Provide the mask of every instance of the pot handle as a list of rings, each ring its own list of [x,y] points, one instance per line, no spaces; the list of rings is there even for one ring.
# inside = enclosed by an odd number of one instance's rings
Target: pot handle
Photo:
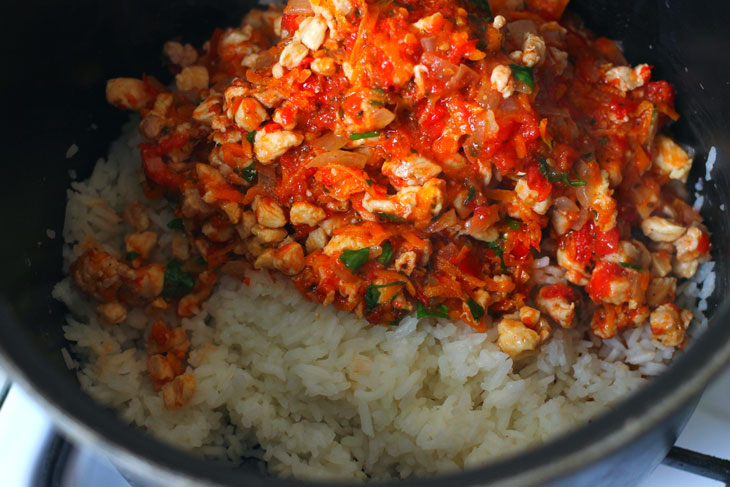
[[[675,446],[669,452],[662,462],[664,465],[725,483],[726,485],[730,485],[730,460],[723,459]]]

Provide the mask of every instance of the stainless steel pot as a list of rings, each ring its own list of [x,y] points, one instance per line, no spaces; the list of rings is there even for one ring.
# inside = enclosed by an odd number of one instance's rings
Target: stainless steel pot
[[[158,54],[163,41],[182,34],[186,41],[201,43],[216,26],[236,23],[251,3],[228,0],[213,4],[188,0],[167,3],[132,0],[121,2],[55,2],[30,0],[5,2],[0,8],[4,73],[1,80],[4,112],[2,127],[4,154],[0,213],[3,217],[0,253],[4,259],[0,298],[0,347],[2,365],[43,404],[63,431],[76,441],[97,445],[132,478],[158,485],[245,485],[300,486],[314,483],[265,478],[251,465],[233,468],[197,458],[163,444],[120,421],[113,412],[94,403],[80,389],[76,378],[65,368],[59,350],[63,344],[61,327],[65,310],[49,296],[53,285],[61,278],[61,241],[47,238],[46,229],[61,233],[70,168],[82,178],[87,177],[96,159],[105,155],[109,142],[117,136],[124,116],[105,104],[103,87],[107,77],[136,75],[142,70],[165,78]],[[669,370],[604,416],[539,448],[463,473],[410,481],[411,486],[517,486],[548,485],[625,486],[635,484],[660,462],[680,432],[707,382],[730,358],[730,303],[725,298],[729,288],[730,217],[722,205],[730,205],[730,32],[730,3],[708,0],[684,1],[678,0],[632,1],[584,0],[570,5],[597,32],[623,41],[630,61],[654,63],[658,77],[674,82],[682,120],[673,127],[676,137],[696,147],[699,162],[715,147],[718,160],[707,183],[703,214],[713,232],[714,257],[717,262],[717,286],[708,312],[713,316],[708,330],[674,361]],[[67,161],[63,155],[73,142],[81,148],[78,154]],[[705,174],[701,161],[692,172],[691,183]]]

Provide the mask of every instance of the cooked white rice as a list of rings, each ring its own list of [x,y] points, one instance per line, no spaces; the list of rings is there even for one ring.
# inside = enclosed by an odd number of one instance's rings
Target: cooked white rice
[[[630,330],[611,340],[588,339],[584,329],[558,330],[533,358],[516,366],[496,345],[496,330],[476,334],[463,324],[406,318],[398,328],[375,327],[345,312],[304,300],[287,280],[254,271],[249,285],[224,276],[198,316],[180,321],[192,341],[188,370],[194,373],[198,387],[191,404],[174,412],[168,411],[146,375],[144,342],[151,319],[138,310],[131,312],[125,324],[109,326],[99,322],[90,303],[66,279],[57,285],[53,295],[67,304],[71,312],[64,330],[74,357],[61,350],[68,367],[76,368],[82,388],[97,400],[118,410],[124,419],[175,445],[203,455],[238,462],[244,457],[262,458],[272,474],[310,478],[377,479],[423,475],[474,466],[541,442],[578,425],[609,408],[665,368],[674,351],[653,341],[648,327]],[[119,216],[128,203],[142,198],[135,122],[130,123],[126,138],[113,144],[109,158],[99,161],[89,181],[73,183],[69,192],[64,231],[66,267],[79,254],[74,245],[92,237],[113,255],[121,256],[124,232],[131,231]],[[703,312],[714,287],[713,263],[707,263],[683,288],[682,305],[696,312],[695,329],[706,321]],[[173,215],[164,199],[152,204],[152,229],[161,235],[161,247],[171,238],[166,225]],[[535,273],[548,282],[561,278],[560,270],[542,258]]]

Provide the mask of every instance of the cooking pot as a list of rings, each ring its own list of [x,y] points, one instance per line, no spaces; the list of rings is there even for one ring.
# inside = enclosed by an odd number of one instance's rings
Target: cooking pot
[[[61,430],[77,442],[98,446],[131,478],[156,485],[294,486],[315,484],[264,477],[254,463],[236,468],[195,457],[162,443],[120,420],[115,413],[88,398],[62,360],[64,307],[50,297],[52,286],[61,279],[61,239],[67,188],[74,174],[81,179],[88,177],[95,161],[106,154],[108,144],[118,136],[126,115],[107,105],[104,96],[105,79],[118,76],[139,76],[143,71],[169,81],[159,54],[164,41],[177,37],[200,46],[215,27],[236,24],[252,3],[242,1],[194,2],[190,0],[163,2],[131,0],[117,2],[24,0],[3,2],[0,11],[4,74],[0,82],[4,111],[2,122],[3,159],[0,254],[5,262],[0,280],[0,349],[3,367],[48,410]],[[704,186],[703,216],[711,230],[717,274],[716,290],[709,304],[710,325],[673,362],[668,370],[606,414],[542,446],[467,472],[408,481],[413,486],[515,486],[548,485],[633,486],[657,466],[677,437],[709,380],[730,359],[730,302],[722,298],[728,293],[730,220],[724,205],[730,206],[730,33],[730,3],[708,0],[658,0],[650,1],[584,0],[569,5],[595,32],[622,41],[630,63],[651,62],[656,78],[671,80],[677,90],[677,107],[682,119],[671,128],[679,141],[695,146],[698,162],[691,173],[690,185],[706,175],[704,161],[713,147],[717,162]],[[65,154],[73,143],[80,149],[69,159]]]

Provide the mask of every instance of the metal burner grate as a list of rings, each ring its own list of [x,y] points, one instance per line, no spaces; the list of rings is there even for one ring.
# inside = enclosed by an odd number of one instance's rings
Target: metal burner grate
[[[675,446],[670,451],[661,464],[725,483],[727,487],[730,483],[730,461],[679,447]]]

